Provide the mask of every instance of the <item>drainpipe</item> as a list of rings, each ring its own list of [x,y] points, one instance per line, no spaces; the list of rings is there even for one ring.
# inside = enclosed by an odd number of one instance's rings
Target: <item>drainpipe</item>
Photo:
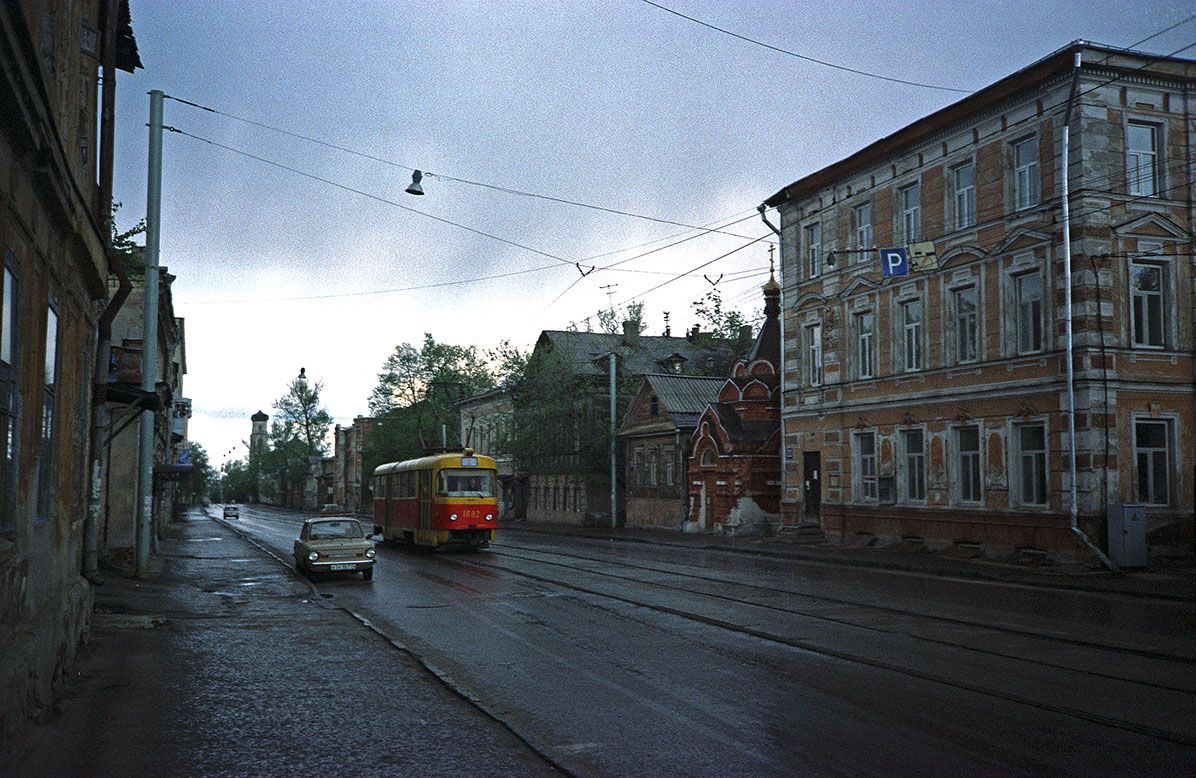
[[[112,298],[108,300],[97,324],[97,333],[92,406],[92,424],[89,459],[90,485],[83,535],[83,576],[96,585],[102,584],[104,580],[98,569],[98,525],[101,507],[102,468],[105,432],[107,427],[106,394],[112,322],[130,293],[132,284],[112,249],[112,202],[114,154],[115,66],[119,0],[109,0],[103,46],[101,110],[101,126],[98,201],[95,208],[102,213],[103,240],[108,269],[116,274],[119,284]]]
[[[787,439],[785,427],[785,354],[786,350],[785,327],[785,286],[783,270],[784,262],[784,243],[781,231],[769,221],[766,215],[767,206],[762,203],[757,208],[763,222],[777,236],[781,254],[777,267],[780,287],[780,311],[779,315],[780,349],[778,370],[780,381],[780,410],[781,438],[780,442],[781,504],[784,505],[788,488],[787,475]],[[782,525],[784,520],[782,515]]]
[[[1078,526],[1078,493],[1076,455],[1075,410],[1072,311],[1072,285],[1069,192],[1069,127],[1073,102],[1077,91],[1081,62],[1081,53],[1077,50],[1074,62],[1073,77],[1062,129],[1062,206],[1065,289],[1066,357],[1068,412],[1070,486],[1070,529],[1085,543],[1110,571],[1117,573],[1121,572]]]

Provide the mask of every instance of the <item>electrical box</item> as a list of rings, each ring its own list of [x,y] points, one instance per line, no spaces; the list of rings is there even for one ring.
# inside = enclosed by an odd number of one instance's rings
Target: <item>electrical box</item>
[[[1124,568],[1143,567],[1147,566],[1146,515],[1146,506],[1138,504],[1113,504],[1109,506],[1107,521],[1109,559],[1118,567]]]

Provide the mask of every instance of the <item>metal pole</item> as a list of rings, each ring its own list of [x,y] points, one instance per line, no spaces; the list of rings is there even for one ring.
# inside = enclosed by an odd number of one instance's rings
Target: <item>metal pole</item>
[[[1101,560],[1112,572],[1121,572],[1078,526],[1078,477],[1076,451],[1073,337],[1071,243],[1070,238],[1069,177],[1069,128],[1072,103],[1075,95],[1082,55],[1077,51],[1074,62],[1073,81],[1062,129],[1062,206],[1065,289],[1066,359],[1068,415],[1070,490],[1070,528]]]
[[[611,526],[613,531],[617,526],[616,475],[616,395],[615,391],[616,381],[616,354],[612,351],[610,355],[609,387],[610,401],[610,492]]]
[[[163,91],[155,90],[150,93],[149,151],[147,193],[145,267],[141,377],[142,392],[156,392],[157,358],[159,255],[160,248]],[[153,507],[153,462],[155,451],[155,410],[151,408],[142,411],[140,422],[140,470],[138,494],[138,516],[136,526],[136,576],[142,578],[148,575]]]

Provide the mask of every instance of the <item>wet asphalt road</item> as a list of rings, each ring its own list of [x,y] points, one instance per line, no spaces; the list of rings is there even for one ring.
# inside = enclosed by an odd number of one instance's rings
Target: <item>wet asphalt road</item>
[[[382,546],[373,583],[346,574],[317,582],[322,599],[348,609],[403,647],[547,757],[574,775],[714,776],[857,775],[894,776],[1178,775],[1196,773],[1196,673],[1196,613],[1190,604],[816,564],[716,552],[510,532],[482,553],[422,553]],[[245,506],[236,528],[286,560],[302,516]]]

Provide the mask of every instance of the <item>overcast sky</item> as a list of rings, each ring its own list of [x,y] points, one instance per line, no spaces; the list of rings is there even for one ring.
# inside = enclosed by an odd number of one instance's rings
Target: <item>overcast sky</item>
[[[368,413],[367,399],[384,360],[399,344],[424,338],[488,349],[504,338],[526,349],[544,329],[563,329],[613,304],[643,301],[649,334],[663,334],[666,310],[675,335],[696,323],[692,305],[717,282],[725,302],[749,314],[761,306],[759,287],[767,279],[768,251],[756,205],[780,188],[966,95],[1020,69],[1077,39],[1127,47],[1192,15],[1190,2],[766,2],[674,0],[342,2],[130,0],[133,27],[145,69],[119,78],[116,197],[123,204],[118,223],[126,229],[145,214],[148,90],[166,92],[165,124],[185,132],[165,134],[161,260],[174,276],[174,312],[186,320],[187,373],[183,391],[195,404],[190,433],[216,463],[245,456],[251,413],[271,408],[300,370],[324,383],[323,403],[341,425]],[[1196,23],[1190,21],[1139,46],[1166,55],[1196,40]],[[404,194],[413,167],[426,171],[424,198]],[[850,72],[844,68],[940,87],[914,86]],[[723,235],[689,229],[726,225]]]

